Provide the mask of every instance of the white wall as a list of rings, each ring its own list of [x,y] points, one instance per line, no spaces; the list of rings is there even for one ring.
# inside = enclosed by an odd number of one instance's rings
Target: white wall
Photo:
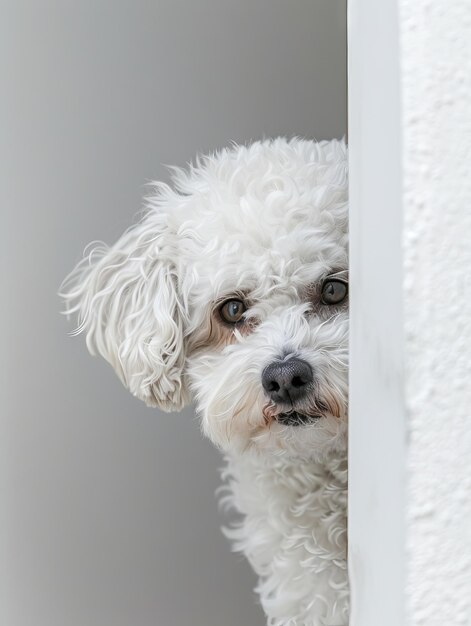
[[[469,0],[400,0],[403,145],[404,276],[406,396],[408,453],[407,458],[407,595],[408,623],[414,626],[469,626],[471,622],[471,5]]]
[[[401,146],[398,26],[396,0],[349,0],[349,112],[350,186],[350,307],[351,323],[350,348],[349,565],[352,590],[351,626],[402,626],[404,622],[404,523],[404,477],[405,473],[403,371],[402,271],[401,236],[402,228],[401,201]]]
[[[351,349],[350,559],[353,597],[352,626],[469,626],[471,619],[471,261],[471,4],[466,0],[350,0],[350,70],[349,105],[351,173],[352,318]]]

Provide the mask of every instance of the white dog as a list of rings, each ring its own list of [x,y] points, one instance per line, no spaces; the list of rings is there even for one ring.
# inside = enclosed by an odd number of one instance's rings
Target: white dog
[[[348,622],[348,587],[346,566],[348,321],[347,182],[347,152],[344,142],[278,138],[229,149],[199,159],[187,171],[175,170],[172,187],[158,182],[143,219],[127,231],[114,246],[94,250],[68,277],[64,291],[68,313],[79,313],[78,332],[85,331],[88,348],[108,360],[130,391],[150,405],[174,412],[193,399],[205,434],[226,453],[224,502],[241,513],[239,523],[226,532],[248,558],[259,577],[258,592],[270,626],[345,626]]]

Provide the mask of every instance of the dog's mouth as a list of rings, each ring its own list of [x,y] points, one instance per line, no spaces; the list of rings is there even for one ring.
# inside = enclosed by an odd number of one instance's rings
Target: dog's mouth
[[[323,417],[319,414],[312,414],[308,415],[292,410],[294,411],[284,412],[280,413],[275,416],[276,421],[281,424],[285,425],[294,426],[300,426],[314,423]]]
[[[305,426],[314,424],[323,418],[329,415],[340,417],[340,406],[332,401],[328,404],[327,400],[322,400],[318,398],[311,398],[310,402],[304,406],[299,406],[299,409],[294,406],[278,406],[272,403],[265,405],[262,412],[267,427],[273,421],[285,426]]]

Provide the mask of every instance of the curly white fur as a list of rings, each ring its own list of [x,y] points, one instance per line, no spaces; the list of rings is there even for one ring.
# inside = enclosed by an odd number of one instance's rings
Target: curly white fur
[[[346,458],[341,456],[322,463],[249,453],[243,456],[228,457],[228,463],[223,473],[227,488],[222,499],[222,504],[243,514],[240,522],[224,532],[234,543],[234,549],[243,552],[260,578],[257,589],[271,626],[340,625],[348,624],[348,588],[346,582],[346,525],[345,520],[347,475]]]
[[[66,280],[63,289],[67,314],[78,313],[78,332],[85,332],[89,349],[108,360],[129,390],[148,404],[168,410],[178,410],[191,398],[195,400],[204,433],[226,452],[224,503],[242,514],[239,523],[225,532],[235,541],[235,548],[244,552],[261,579],[257,589],[270,626],[345,626],[348,622],[348,587],[346,567],[346,441],[348,341],[348,307],[331,307],[321,304],[319,290],[325,276],[348,269],[347,234],[347,156],[344,142],[279,138],[231,148],[199,159],[187,171],[174,169],[173,187],[157,182],[143,219],[124,234],[114,246],[93,249]],[[270,362],[294,356],[309,363],[316,383],[309,399],[295,409],[310,415],[322,413],[322,417],[303,425],[283,425],[277,407],[267,398],[261,383],[261,373]],[[224,324],[218,312],[221,303],[232,296],[244,300],[247,307],[242,324],[232,327]]]

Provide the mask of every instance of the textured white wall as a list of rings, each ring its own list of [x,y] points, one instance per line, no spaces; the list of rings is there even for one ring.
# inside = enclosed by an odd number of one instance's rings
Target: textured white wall
[[[471,626],[471,185],[471,5],[469,0],[401,0],[400,5],[402,56],[403,154],[406,407],[408,419],[407,490],[407,594],[408,624],[415,626]]]
[[[352,597],[351,626],[471,626],[471,88],[471,2],[465,0],[349,0],[349,99],[351,275],[351,324],[349,542]]]

